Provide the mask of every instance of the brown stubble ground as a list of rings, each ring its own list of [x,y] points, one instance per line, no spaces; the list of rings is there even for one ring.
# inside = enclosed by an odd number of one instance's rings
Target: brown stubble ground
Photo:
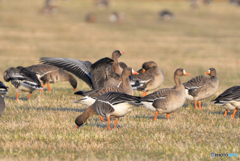
[[[239,44],[240,30],[240,9],[227,3],[215,3],[209,7],[200,6],[198,10],[191,10],[187,2],[159,2],[115,1],[110,9],[98,10],[88,1],[56,1],[59,8],[57,14],[52,16],[44,16],[37,13],[42,6],[43,1],[17,0],[0,1],[0,74],[9,67],[26,66],[38,63],[38,59],[45,56],[74,58],[93,62],[102,57],[110,56],[113,50],[118,49],[127,51],[120,59],[136,70],[140,68],[144,61],[153,60],[157,62],[164,72],[166,77],[162,87],[170,87],[174,85],[173,74],[176,68],[183,67],[191,76],[182,78],[183,82],[195,76],[205,73],[210,66],[217,69],[220,84],[217,95],[230,86],[239,84],[239,68],[240,48]],[[28,93],[20,93],[20,100],[15,102],[15,90],[11,83],[4,83],[10,87],[6,100],[6,109],[0,123],[1,132],[0,139],[0,158],[10,160],[96,160],[100,159],[109,160],[210,160],[210,153],[240,153],[239,131],[239,112],[234,120],[230,117],[231,112],[224,118],[222,107],[212,105],[209,101],[216,96],[203,101],[203,111],[193,110],[193,103],[187,101],[183,108],[169,116],[172,121],[167,121],[165,115],[159,115],[156,122],[152,121],[154,113],[141,107],[133,111],[119,121],[116,130],[108,131],[106,123],[100,122],[97,116],[91,117],[79,130],[74,130],[74,119],[83,112],[86,107],[71,103],[80,97],[73,95],[73,90],[68,83],[60,83],[52,85],[52,92],[34,92],[31,101],[27,101]],[[112,24],[108,21],[108,14],[115,10],[124,12],[126,17],[123,25],[119,26]],[[158,20],[157,12],[167,7],[174,12],[175,18],[169,22],[162,22]],[[82,21],[87,12],[94,12],[98,15],[97,24],[88,24]],[[78,89],[90,89],[83,82],[79,81]],[[137,91],[135,95],[142,95]]]

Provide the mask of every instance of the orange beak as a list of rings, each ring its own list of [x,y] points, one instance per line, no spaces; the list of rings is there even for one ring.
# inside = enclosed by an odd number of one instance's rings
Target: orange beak
[[[183,75],[188,76],[191,75],[185,71],[185,74]]]
[[[208,70],[205,74],[209,75],[210,74],[210,70]]]
[[[142,73],[145,73],[147,71],[144,69],[143,68]]]
[[[123,51],[122,50],[121,55],[125,53],[125,51]]]
[[[75,128],[76,129],[79,127],[76,125]]]
[[[140,74],[132,69],[132,74],[135,75]]]

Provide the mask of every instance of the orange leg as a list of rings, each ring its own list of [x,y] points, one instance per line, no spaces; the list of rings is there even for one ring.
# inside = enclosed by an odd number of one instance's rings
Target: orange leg
[[[77,88],[74,88],[74,91],[77,91]]]
[[[199,106],[199,110],[203,109],[201,107],[201,101],[199,101],[198,104]]]
[[[147,92],[143,92],[143,96],[144,98],[147,94]]]
[[[195,105],[195,109],[197,109],[197,101],[194,101]]]
[[[76,129],[79,127],[76,125],[75,128]]]
[[[50,83],[47,83],[47,87],[49,92],[51,92],[51,90],[49,84]]]
[[[111,130],[110,125],[110,117],[107,117],[108,124],[108,128],[106,129]]]
[[[169,114],[167,112],[167,119],[170,120]]]
[[[19,92],[17,92],[16,99],[17,102],[18,100]]]
[[[157,120],[157,116],[159,112],[156,110],[154,119],[153,120],[153,121]]]
[[[233,113],[232,118],[235,119],[235,115],[237,111],[237,108],[236,108]]]
[[[116,118],[115,121],[114,129],[115,129],[117,124],[118,118]]]
[[[104,122],[105,122],[102,116],[99,115],[101,121]]]
[[[228,111],[226,109],[224,115],[225,116],[227,116]]]
[[[31,97],[31,93],[29,93],[29,101]]]
[[[0,116],[0,120],[1,122],[1,118]]]
[[[42,88],[44,88],[45,84],[44,85],[43,83]],[[40,89],[40,91],[43,91],[43,89]]]

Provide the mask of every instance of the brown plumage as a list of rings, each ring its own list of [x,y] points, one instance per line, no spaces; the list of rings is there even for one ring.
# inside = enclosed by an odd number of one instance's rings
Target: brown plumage
[[[210,76],[210,78],[206,77],[202,75],[195,77],[188,81],[189,82],[183,83],[183,84],[186,90],[186,95],[188,100],[193,100],[195,103],[195,108],[197,108],[197,101],[199,105],[199,109],[201,109],[201,100],[205,99],[210,97],[216,93],[218,89],[219,82],[216,71],[214,68],[209,68],[209,69],[205,74],[211,75]]]
[[[147,61],[149,62],[145,62],[142,66],[142,67],[143,68],[138,71],[139,75],[132,76],[135,83],[135,84],[139,84],[138,85],[136,89],[139,91],[144,91],[143,96],[146,96],[147,93],[146,92],[157,89],[159,87],[160,87],[163,82],[165,77],[163,72],[154,61]]]
[[[76,79],[70,74],[64,71],[64,70],[54,66],[45,64],[37,64],[39,65],[34,65],[27,67],[27,69],[35,73],[38,77],[43,83],[43,88],[47,83],[48,91],[51,91],[49,84],[50,83],[55,83],[61,81],[67,81],[71,84],[75,91],[76,91],[77,83]]]
[[[181,84],[180,76],[186,75],[190,75],[184,70],[185,69],[179,68],[175,71],[174,75],[174,79],[176,86],[175,88],[164,88],[157,91],[142,98],[142,102],[146,108],[152,111],[155,111],[155,115],[154,120],[158,119],[157,118],[158,113],[165,113],[167,114],[167,118],[169,121],[169,113],[171,113],[177,110],[182,107],[186,99],[186,96],[184,87],[182,83]]]

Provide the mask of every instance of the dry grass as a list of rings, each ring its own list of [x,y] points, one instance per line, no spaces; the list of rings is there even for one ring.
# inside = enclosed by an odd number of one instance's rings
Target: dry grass
[[[215,3],[208,7],[202,7],[196,10],[191,10],[187,2],[157,2],[115,1],[111,9],[103,10],[98,10],[88,1],[56,1],[59,8],[58,13],[53,16],[44,16],[36,13],[43,6],[43,1],[22,0],[0,1],[0,73],[12,66],[27,66],[38,63],[39,57],[47,56],[56,57],[67,57],[85,60],[89,60],[93,62],[102,57],[110,56],[113,50],[119,49],[127,52],[119,59],[135,69],[139,69],[144,61],[152,60],[156,61],[165,73],[166,78],[162,87],[169,87],[173,85],[173,73],[177,67],[183,67],[192,77],[202,74],[207,71],[209,67],[216,67],[220,81],[220,85],[217,95],[230,86],[239,84],[240,47],[239,43],[240,31],[240,9],[227,3]],[[157,122],[152,121],[154,114],[143,108],[136,109],[120,120],[116,130],[108,131],[106,123],[101,123],[97,117],[92,117],[81,127],[77,130],[73,130],[75,118],[86,108],[71,102],[79,98],[73,95],[73,90],[68,83],[60,83],[52,85],[52,93],[35,91],[31,101],[26,101],[27,93],[20,93],[20,102],[15,102],[15,90],[10,83],[4,83],[11,88],[6,100],[6,109],[0,123],[0,158],[10,160],[86,160],[120,160],[210,160],[210,152],[223,153],[240,153],[239,125],[240,121],[238,112],[235,120],[231,119],[230,114],[224,118],[222,107],[212,105],[207,98],[203,103],[203,111],[193,110],[192,102],[186,102],[185,106],[177,112],[171,115],[171,121],[167,121],[165,115],[159,116]],[[124,24],[120,26],[112,24],[108,21],[108,14],[115,10],[125,12],[126,18]],[[159,21],[157,14],[163,8],[168,8],[174,12],[175,18],[169,22],[163,22]],[[97,24],[88,24],[82,21],[88,12],[95,12],[97,16]],[[83,82],[79,81],[78,89],[89,89]],[[181,81],[187,81],[191,77],[183,77]]]

